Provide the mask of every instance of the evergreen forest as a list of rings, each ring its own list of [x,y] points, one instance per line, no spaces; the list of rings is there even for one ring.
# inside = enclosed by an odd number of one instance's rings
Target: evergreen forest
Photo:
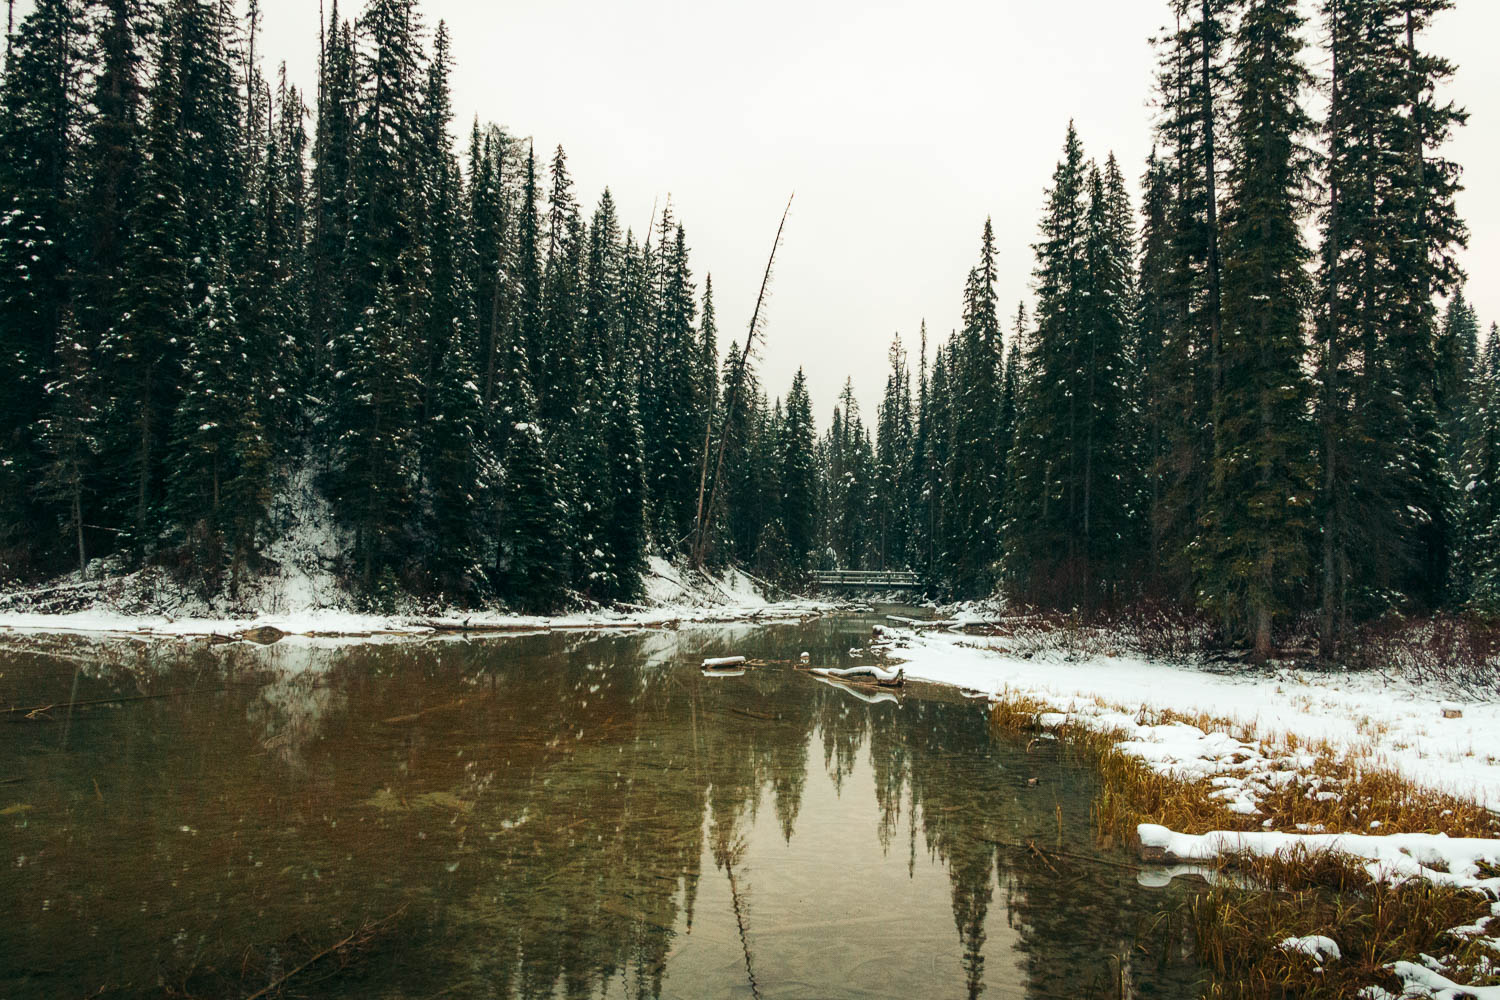
[[[1394,614],[1500,613],[1500,339],[1464,298],[1461,168],[1444,151],[1467,115],[1444,95],[1455,66],[1427,46],[1430,24],[1452,0],[1162,0],[1153,154],[1137,167],[1093,155],[1068,122],[1035,233],[1031,300],[1014,309],[997,301],[998,251],[987,221],[962,291],[960,328],[893,341],[879,412],[867,419],[851,382],[820,424],[804,377],[769,387],[756,371],[758,324],[716,316],[711,277],[693,272],[688,231],[667,200],[642,233],[624,225],[611,194],[577,191],[563,147],[548,151],[498,125],[454,121],[449,30],[426,22],[416,0],[376,0],[328,11],[314,90],[263,64],[258,0],[38,0],[8,31],[0,125],[0,579],[22,582],[162,566],[204,592],[227,592],[270,568],[272,543],[291,529],[287,498],[317,497],[337,519],[340,578],[373,607],[402,594],[474,607],[493,601],[531,612],[638,600],[649,555],[740,568],[793,591],[819,568],[915,569],[935,599],[991,597],[1083,613],[1161,603],[1207,615],[1225,638],[1267,656],[1288,627],[1308,627],[1330,657],[1357,626]]]

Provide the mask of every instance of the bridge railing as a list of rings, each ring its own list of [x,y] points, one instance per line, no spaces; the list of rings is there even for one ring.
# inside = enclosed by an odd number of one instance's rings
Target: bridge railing
[[[814,581],[819,587],[918,588],[922,585],[919,575],[910,571],[882,571],[836,570],[819,572],[814,575]]]

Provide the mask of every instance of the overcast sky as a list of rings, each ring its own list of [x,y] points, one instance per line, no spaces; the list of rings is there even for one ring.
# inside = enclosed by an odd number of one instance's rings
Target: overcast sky
[[[964,276],[974,261],[985,216],[993,217],[1000,250],[1000,296],[1008,313],[1030,292],[1031,251],[1044,192],[1071,117],[1091,156],[1118,155],[1128,176],[1138,178],[1151,143],[1153,55],[1148,39],[1165,22],[1167,0],[757,0],[756,4],[685,0],[424,0],[427,23],[446,19],[454,37],[455,101],[461,133],[476,114],[536,140],[539,151],[565,145],[582,202],[589,209],[607,184],[638,235],[667,196],[687,229],[696,279],[713,273],[723,343],[743,337],[775,226],[789,193],[797,192],[775,281],[763,358],[763,377],[774,394],[783,394],[798,366],[806,366],[821,423],[846,376],[853,376],[870,421],[883,384],[887,347],[897,331],[913,349],[922,319],[936,338],[959,323]],[[1493,58],[1500,22],[1497,0],[1460,0],[1432,31],[1431,47],[1460,64],[1451,94],[1473,114],[1450,153],[1467,168],[1460,208],[1471,228],[1470,293],[1485,327],[1500,317],[1500,192],[1494,160],[1500,141],[1500,63]],[[318,0],[263,0],[267,65],[286,59],[295,80],[314,86],[318,29]]]

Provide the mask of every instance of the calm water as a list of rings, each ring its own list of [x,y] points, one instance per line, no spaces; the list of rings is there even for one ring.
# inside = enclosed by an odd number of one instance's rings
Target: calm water
[[[980,705],[938,692],[868,700],[781,665],[757,668],[738,678],[703,678],[701,658],[737,654],[847,666],[873,621],[849,616],[800,625],[599,636],[560,635],[328,648],[182,645],[0,637],[0,701],[9,706],[168,695],[0,722],[0,998],[247,997],[353,933],[357,941],[290,978],[281,997],[671,997],[1194,997],[1197,974],[1184,960],[1182,889],[1141,889],[1122,854],[1096,850],[1090,827],[1091,777],[1055,741],[1028,742],[991,731]]]

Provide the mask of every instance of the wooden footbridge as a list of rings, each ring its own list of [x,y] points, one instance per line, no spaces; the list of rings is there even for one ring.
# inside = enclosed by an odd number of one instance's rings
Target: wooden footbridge
[[[887,591],[919,591],[924,588],[920,577],[914,572],[880,570],[876,571],[836,570],[815,573],[813,580],[815,588],[820,591],[864,592]]]

